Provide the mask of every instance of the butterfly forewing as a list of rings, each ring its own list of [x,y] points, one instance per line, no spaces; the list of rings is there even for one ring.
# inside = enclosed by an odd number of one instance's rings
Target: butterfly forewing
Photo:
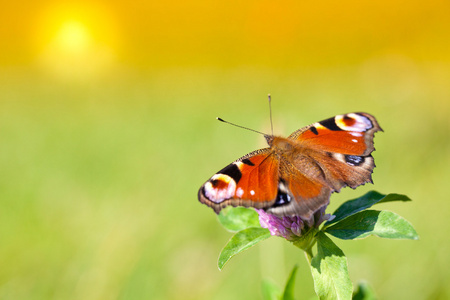
[[[365,113],[349,113],[351,114],[340,115],[318,122],[294,132],[288,138],[296,140],[306,147],[325,152],[340,153],[348,155],[365,156],[369,155],[374,149],[373,144],[374,133],[381,130],[375,118],[369,114]]]
[[[217,213],[223,208],[229,205],[262,208],[270,207],[275,201],[277,192],[278,176],[279,168],[278,161],[270,148],[266,148],[252,152],[237,160],[214,175],[200,188],[198,196],[200,201],[213,208]]]

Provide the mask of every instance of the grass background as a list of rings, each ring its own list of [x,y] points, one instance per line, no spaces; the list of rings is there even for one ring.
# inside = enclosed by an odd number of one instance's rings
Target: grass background
[[[1,20],[0,89],[0,299],[260,299],[261,279],[270,278],[282,286],[294,264],[300,264],[296,284],[297,299],[310,299],[314,294],[310,272],[302,253],[281,239],[273,238],[232,259],[221,273],[216,266],[219,251],[230,236],[218,223],[213,211],[197,202],[197,190],[207,178],[233,160],[265,144],[261,136],[214,121],[216,116],[268,133],[270,127],[266,96],[272,93],[275,134],[286,135],[303,126],[344,112],[365,111],[375,115],[385,132],[376,134],[374,184],[332,195],[330,213],[341,203],[373,189],[383,193],[406,193],[414,202],[384,204],[382,208],[394,211],[412,222],[420,236],[420,241],[382,240],[374,237],[354,242],[334,240],[348,256],[351,281],[366,280],[373,286],[380,299],[449,299],[450,257],[448,184],[450,159],[450,71],[448,3],[433,1],[429,3],[382,1],[376,4],[345,1],[338,5],[331,2],[314,3],[251,1],[245,4],[193,2],[183,4],[75,2],[63,6],[52,2],[6,4]],[[87,27],[87,43],[61,43],[60,26],[71,17]]]

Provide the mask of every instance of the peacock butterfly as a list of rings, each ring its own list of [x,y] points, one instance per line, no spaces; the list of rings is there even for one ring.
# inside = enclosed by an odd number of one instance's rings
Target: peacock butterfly
[[[371,154],[374,150],[373,140],[375,131],[383,131],[374,117],[366,113],[348,113],[324,120],[305,127],[294,132],[287,138],[264,134],[269,147],[254,151],[238,159],[215,174],[199,189],[198,196],[199,201],[211,207],[217,213],[226,206],[241,206],[262,209],[271,214],[279,216],[287,216],[298,215],[304,219],[309,219],[315,211],[329,204],[329,199],[332,192],[339,192],[341,188],[347,186],[355,188],[368,182],[372,182],[371,174],[375,165]]]

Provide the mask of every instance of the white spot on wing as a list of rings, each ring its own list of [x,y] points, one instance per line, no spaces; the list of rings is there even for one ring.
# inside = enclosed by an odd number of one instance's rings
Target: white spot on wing
[[[281,192],[282,192],[286,194],[288,194],[288,191],[286,187],[282,181],[280,181],[278,186]]]
[[[236,195],[239,199],[240,198],[243,196],[244,192],[244,191],[243,189],[239,187],[239,189],[238,187],[236,191]]]
[[[253,190],[251,190],[250,193],[252,196],[255,195],[255,191]]]
[[[236,165],[240,170],[241,168],[241,167],[243,164],[243,162],[239,161],[233,163]]]
[[[361,137],[364,135],[362,133],[358,132],[350,132],[351,135],[357,137]]]
[[[314,123],[313,126],[317,128],[315,129],[326,129],[326,127],[325,127],[318,122],[316,123]]]
[[[345,163],[346,162],[345,157],[346,156],[340,153],[333,153],[333,157],[337,160]]]
[[[230,176],[223,174],[215,174],[204,186],[205,197],[210,200],[216,203],[219,203],[227,199],[231,198],[235,195],[236,187],[236,183]],[[226,188],[216,188],[212,185],[211,181],[216,181],[214,180],[222,181],[227,185]]]
[[[335,118],[336,125],[343,130],[349,131],[364,132],[373,127],[371,121],[367,117],[353,113],[349,113],[351,114],[343,115],[337,115]],[[351,118],[355,120],[354,124],[350,126],[347,126],[344,121],[344,120],[345,115],[347,118]]]

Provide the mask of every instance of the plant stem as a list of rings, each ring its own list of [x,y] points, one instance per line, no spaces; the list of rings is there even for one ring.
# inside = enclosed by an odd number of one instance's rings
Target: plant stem
[[[312,248],[316,242],[316,240],[315,236],[318,230],[319,229],[313,228],[310,229],[310,230],[296,240],[292,241],[293,244],[304,251],[307,259],[310,264],[313,256],[312,249]]]
[[[308,249],[304,249],[306,258],[309,264],[311,264],[311,263],[313,256],[312,249],[310,248]]]

